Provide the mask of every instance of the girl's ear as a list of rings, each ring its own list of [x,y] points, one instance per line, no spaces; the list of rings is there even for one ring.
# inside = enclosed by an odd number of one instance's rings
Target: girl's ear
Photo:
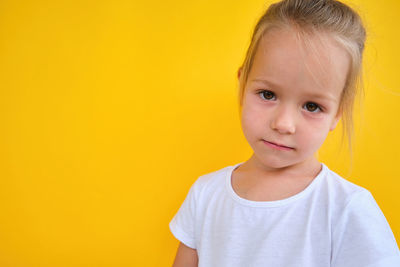
[[[242,69],[242,68],[241,66],[238,70],[238,78],[239,80],[241,75]]]
[[[331,128],[330,126],[330,131],[333,131],[336,127],[338,123],[340,120],[341,116],[341,112],[338,112],[337,114],[332,121]]]

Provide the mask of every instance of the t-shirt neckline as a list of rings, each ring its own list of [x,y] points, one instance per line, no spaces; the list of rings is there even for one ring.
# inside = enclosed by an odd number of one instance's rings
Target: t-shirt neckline
[[[317,175],[313,180],[305,189],[298,193],[294,195],[284,199],[272,201],[255,201],[246,199],[239,196],[233,189],[231,181],[232,174],[235,169],[245,162],[241,162],[231,166],[229,166],[226,171],[225,183],[228,193],[233,199],[241,204],[248,206],[257,207],[276,207],[288,204],[293,202],[309,194],[316,186],[325,175],[328,168],[324,163],[321,163],[322,167],[321,171]]]

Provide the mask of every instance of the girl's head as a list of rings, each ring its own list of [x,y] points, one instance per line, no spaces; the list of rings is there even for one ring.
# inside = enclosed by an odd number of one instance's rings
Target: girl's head
[[[239,104],[243,130],[253,150],[257,149],[255,140],[269,138],[271,142],[279,142],[284,145],[302,147],[301,141],[308,138],[316,140],[305,141],[304,145],[315,152],[324,141],[329,131],[334,129],[341,117],[343,122],[343,133],[347,133],[350,149],[353,128],[352,111],[357,88],[362,89],[362,58],[366,34],[360,18],[351,8],[335,0],[283,0],[270,6],[257,23],[244,61],[239,70]],[[263,132],[267,127],[269,132]]]

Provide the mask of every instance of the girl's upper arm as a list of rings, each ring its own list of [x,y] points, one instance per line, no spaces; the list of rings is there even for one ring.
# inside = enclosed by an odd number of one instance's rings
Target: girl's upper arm
[[[197,267],[198,265],[198,259],[197,250],[189,247],[180,242],[175,259],[173,265],[173,267]]]
[[[333,245],[332,248],[332,259],[331,266],[344,267],[360,266],[377,267],[394,267],[400,266],[400,253],[393,233],[384,215],[372,195],[369,191],[363,191],[354,196],[344,209],[340,220],[336,224],[332,236]]]

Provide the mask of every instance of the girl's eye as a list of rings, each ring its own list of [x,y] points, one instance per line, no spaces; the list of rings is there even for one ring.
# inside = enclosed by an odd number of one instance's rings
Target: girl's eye
[[[314,113],[321,112],[322,110],[322,109],[318,104],[311,102],[307,102],[304,106],[308,112]],[[261,96],[264,100],[274,100],[276,97],[274,93],[270,91],[266,90],[263,90],[257,93],[257,94]]]
[[[262,91],[257,94],[261,95],[262,98],[266,100],[272,100],[275,96],[273,92],[265,90]]]
[[[313,113],[315,113],[319,111],[317,110],[321,111],[321,107],[320,109],[319,105],[316,104],[311,102],[309,102],[305,104],[305,108],[309,111]]]

